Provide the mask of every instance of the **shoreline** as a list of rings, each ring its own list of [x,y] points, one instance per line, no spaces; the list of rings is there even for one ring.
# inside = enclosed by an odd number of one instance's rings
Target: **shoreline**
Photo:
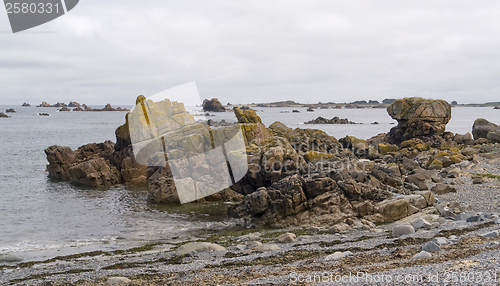
[[[500,229],[500,207],[494,202],[500,200],[500,179],[487,177],[482,185],[473,184],[471,176],[479,171],[491,173],[500,166],[500,158],[492,159],[486,153],[474,163],[460,165],[460,179],[453,180],[457,192],[437,196],[438,202],[447,201],[451,197],[462,206],[471,201],[483,207],[484,221],[468,222],[468,218],[478,212],[478,208],[467,209],[459,220],[440,215],[431,228],[416,229],[415,233],[396,237],[391,233],[397,226],[419,218],[439,213],[439,207],[435,206],[395,222],[379,225],[371,229],[354,228],[336,233],[325,227],[307,226],[290,227],[282,229],[251,229],[233,226],[218,228],[200,229],[189,232],[186,236],[167,241],[145,244],[120,250],[104,251],[100,250],[72,255],[61,256],[44,261],[24,262],[0,266],[0,283],[8,285],[29,285],[47,283],[54,285],[105,285],[110,277],[125,277],[130,280],[129,285],[191,285],[236,284],[245,283],[252,285],[263,283],[270,285],[290,283],[290,273],[307,276],[322,273],[325,269],[336,275],[346,275],[350,272],[381,273],[388,275],[424,274],[431,269],[443,276],[445,271],[494,271],[500,277],[500,261],[492,259],[500,254],[500,236],[488,238],[482,235]],[[415,260],[411,258],[419,252],[423,245],[436,237],[445,237],[452,243],[442,246],[440,251],[432,253],[432,257]],[[190,242],[201,242],[214,243],[227,249],[220,251],[209,251],[203,250],[182,254],[177,252],[181,246]],[[285,233],[294,233],[293,242],[276,242],[277,237]],[[350,251],[354,254],[331,260],[325,258],[337,252]]]

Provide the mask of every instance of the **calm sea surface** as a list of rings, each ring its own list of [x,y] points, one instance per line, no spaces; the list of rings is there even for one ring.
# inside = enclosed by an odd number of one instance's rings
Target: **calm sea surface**
[[[47,162],[43,150],[53,144],[68,146],[75,149],[84,144],[109,140],[115,141],[114,129],[124,122],[125,112],[57,112],[57,108],[44,108],[13,106],[0,106],[0,113],[9,108],[15,108],[18,113],[9,113],[12,118],[0,118],[0,253],[11,253],[26,260],[35,259],[44,259],[59,255],[99,249],[109,250],[161,240],[167,240],[183,232],[215,225],[231,225],[231,221],[226,217],[223,204],[191,204],[180,206],[162,206],[146,203],[146,189],[123,186],[99,189],[84,188],[65,182],[50,180],[45,170]],[[351,135],[365,139],[389,131],[395,121],[388,116],[385,109],[334,109],[306,112],[306,108],[297,108],[301,113],[291,113],[292,108],[255,108],[267,126],[278,120],[290,127],[318,128],[337,138]],[[462,134],[470,132],[475,119],[481,117],[500,124],[500,110],[476,107],[458,107],[452,109],[452,121],[447,125],[449,131]],[[364,124],[350,125],[304,125],[303,122],[319,117],[331,118],[335,116]],[[233,113],[218,113],[210,119],[235,121]],[[46,112],[51,116],[39,116],[38,112]]]

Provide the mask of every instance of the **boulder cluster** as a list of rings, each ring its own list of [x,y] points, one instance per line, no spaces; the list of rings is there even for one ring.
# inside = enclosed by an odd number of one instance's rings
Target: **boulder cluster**
[[[235,108],[234,111],[245,140],[248,171],[246,175],[230,188],[204,199],[242,201],[229,209],[230,215],[242,219],[249,226],[263,226],[282,227],[305,224],[316,225],[330,225],[339,231],[350,227],[373,228],[374,224],[392,222],[425,210],[436,204],[436,196],[456,190],[443,182],[444,178],[455,178],[458,174],[448,170],[452,165],[473,159],[489,145],[479,145],[497,141],[498,127],[482,119],[477,119],[473,130],[474,140],[470,134],[462,135],[443,131],[451,115],[449,106],[445,101],[408,98],[392,102],[388,109],[389,114],[398,121],[398,126],[391,129],[390,134],[380,134],[368,140],[362,140],[352,136],[347,136],[339,140],[318,129],[292,129],[277,121],[266,128],[254,110]],[[90,186],[107,186],[119,183],[131,183],[148,187],[148,200],[157,203],[179,203],[171,168],[167,162],[166,166],[147,167],[138,163],[134,157],[129,130],[129,112],[125,124],[116,129],[116,144],[109,141],[98,144],[88,144],[73,152],[69,147],[51,146],[45,150],[49,162],[48,169],[50,176]],[[168,126],[175,125],[178,120],[198,124],[184,112],[183,107],[173,104],[164,107],[172,112]],[[198,136],[189,136],[181,143],[188,149],[211,141]],[[187,168],[204,169],[206,164],[201,161],[191,162],[186,158]],[[204,106],[211,106],[211,101],[205,100]],[[178,151],[177,156],[182,159],[185,154]],[[157,103],[157,107],[161,109],[164,103]]]

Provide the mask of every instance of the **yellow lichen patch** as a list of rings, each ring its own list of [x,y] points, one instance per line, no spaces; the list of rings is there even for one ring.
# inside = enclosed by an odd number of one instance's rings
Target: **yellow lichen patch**
[[[426,151],[428,148],[428,146],[422,143],[419,143],[415,145],[415,149],[418,149],[416,150],[423,152],[421,151]]]
[[[402,148],[411,148],[415,147],[416,143],[413,139],[408,140],[404,141],[403,141],[400,146]]]
[[[440,157],[449,156],[450,154],[449,153],[445,151],[442,151],[440,152],[435,156]]]
[[[335,158],[335,156],[331,154],[314,151],[309,151],[305,153],[303,157],[308,162],[320,160],[324,160],[328,159]]]
[[[390,152],[396,152],[398,149],[399,148],[395,145],[390,144],[386,143],[379,143],[378,146],[378,151],[383,155],[384,155]]]
[[[458,163],[464,160],[465,158],[466,157],[460,154],[456,154],[458,155],[453,155],[448,158],[454,163]]]
[[[443,167],[443,162],[437,159],[435,159],[429,164],[429,168],[432,169],[439,169]]]

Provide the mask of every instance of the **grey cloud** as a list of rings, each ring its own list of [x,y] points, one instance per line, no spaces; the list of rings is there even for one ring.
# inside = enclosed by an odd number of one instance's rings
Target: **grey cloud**
[[[111,103],[130,104],[138,94],[150,95],[176,85],[195,80],[203,98],[219,97],[223,102],[252,102],[293,99],[304,102],[331,101],[341,102],[362,99],[381,99],[389,97],[419,96],[440,98],[462,102],[481,101],[498,101],[500,64],[500,37],[499,4],[493,1],[474,3],[466,1],[298,1],[110,1],[85,0],[66,15],[34,30],[57,32],[49,34],[0,34],[0,79],[2,103],[76,100],[96,104]],[[8,23],[0,15],[0,30],[9,30]]]

